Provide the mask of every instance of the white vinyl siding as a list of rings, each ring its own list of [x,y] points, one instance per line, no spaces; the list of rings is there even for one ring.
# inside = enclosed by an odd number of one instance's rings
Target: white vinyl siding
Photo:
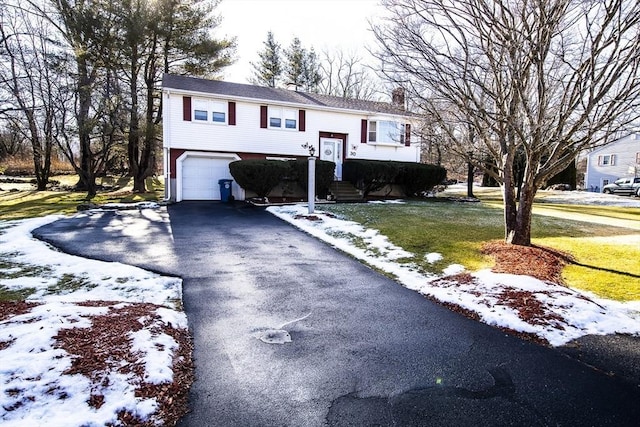
[[[169,148],[208,152],[245,153],[254,153],[262,155],[287,157],[308,156],[309,150],[302,147],[305,143],[314,144],[318,151],[319,132],[333,132],[347,135],[345,150],[346,158],[416,162],[419,158],[418,146],[406,147],[395,144],[393,146],[360,144],[362,112],[340,112],[306,109],[305,132],[300,131],[300,109],[283,107],[281,111],[281,128],[265,129],[260,127],[261,103],[257,102],[237,101],[235,106],[236,126],[204,126],[199,122],[183,121],[182,94],[170,94],[164,93],[166,113],[163,117],[164,147]],[[296,131],[286,128],[286,119],[296,121]],[[210,109],[207,123],[213,123]],[[192,111],[195,100],[201,98],[192,97]],[[269,111],[267,110],[267,126],[269,122]],[[376,116],[382,119],[386,116]]]

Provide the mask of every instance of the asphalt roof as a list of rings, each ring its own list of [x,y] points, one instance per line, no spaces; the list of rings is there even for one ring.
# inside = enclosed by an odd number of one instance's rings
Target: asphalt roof
[[[382,113],[395,115],[412,116],[400,106],[390,103],[352,99],[306,92],[300,92],[291,90],[205,79],[169,74],[163,74],[163,88],[168,88],[235,97],[249,98],[269,102],[283,102],[310,106],[335,108],[349,110]]]

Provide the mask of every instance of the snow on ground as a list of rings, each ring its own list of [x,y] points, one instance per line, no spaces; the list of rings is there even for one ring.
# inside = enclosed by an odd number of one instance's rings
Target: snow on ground
[[[536,195],[536,201],[546,203],[575,204],[625,207],[640,207],[640,198],[631,196],[623,196],[584,191],[570,191],[550,190],[539,190]],[[467,183],[459,183],[447,186],[447,189],[442,193],[445,195],[466,195],[467,187]],[[488,187],[474,186],[473,191],[475,195],[490,194],[496,196],[500,196],[501,192],[500,188],[494,187]]]
[[[399,262],[399,258],[413,257],[414,255],[393,244],[376,230],[366,229],[357,223],[339,218],[331,213],[316,211],[310,216],[306,205],[293,205],[267,208],[271,213],[318,238],[376,268],[394,276],[402,285],[439,301],[453,304],[478,314],[481,320],[491,325],[534,334],[546,340],[553,346],[559,346],[587,334],[610,334],[617,333],[640,334],[640,301],[627,303],[601,299],[591,294],[549,283],[527,276],[494,273],[489,270],[465,273],[465,267],[456,263],[448,266],[438,275],[422,274],[414,264]],[[432,264],[441,258],[441,254],[429,253],[421,255]],[[521,312],[524,305],[535,308],[538,314]],[[523,299],[529,299],[523,305]]]
[[[547,190],[542,190],[537,193],[537,200],[546,203],[576,204],[608,206],[627,207],[640,207],[640,198],[631,196],[623,196],[583,191],[569,191]]]
[[[68,331],[90,329],[95,319],[140,303],[155,304],[152,313],[139,318],[140,328],[127,334],[131,349],[141,361],[143,381],[150,384],[163,384],[172,381],[172,361],[177,343],[166,331],[167,327],[187,329],[186,316],[178,309],[181,299],[181,280],[162,276],[123,264],[102,262],[64,254],[31,236],[31,230],[56,220],[60,215],[19,221],[0,221],[0,291],[27,291],[27,301],[34,304],[6,318],[0,318],[0,423],[4,426],[42,425],[65,426],[118,424],[118,414],[124,411],[140,419],[160,423],[154,416],[158,403],[154,397],[135,396],[141,380],[127,370],[117,369],[102,373],[101,382],[71,370],[78,354],[70,354],[59,341]],[[477,313],[485,323],[536,334],[554,345],[561,345],[584,334],[640,333],[640,301],[626,304],[605,300],[561,286],[545,283],[531,277],[492,273],[488,269],[464,275],[464,266],[454,264],[445,268],[441,275],[423,275],[416,267],[400,261],[414,255],[393,244],[379,232],[322,212],[308,216],[306,206],[269,207],[270,212],[370,265],[395,276],[404,286],[444,302],[452,303]],[[609,204],[620,201],[633,202],[640,206],[640,201],[592,193],[562,192],[562,202],[569,197],[577,203]],[[546,314],[524,320],[512,302],[522,297],[533,298]],[[441,259],[440,253],[423,254],[427,262],[434,263]],[[152,205],[139,205],[138,209],[154,208]],[[553,195],[545,194],[545,201],[551,202]],[[106,208],[122,208],[115,204]]]
[[[187,329],[186,315],[178,309],[181,299],[181,280],[162,276],[128,265],[91,260],[62,253],[31,236],[31,230],[61,218],[53,216],[17,221],[0,221],[0,290],[31,293],[25,300],[34,304],[20,310],[17,306],[15,315],[0,319],[0,424],[7,426],[41,425],[68,426],[118,425],[118,415],[127,412],[138,419],[161,423],[154,415],[158,405],[155,398],[137,396],[136,389],[144,384],[162,384],[172,382],[173,357],[178,343],[166,332],[168,328]],[[107,316],[136,303],[151,303],[143,311],[148,314],[139,319],[140,329],[123,338],[134,355],[142,364],[142,373],[137,375],[114,356],[121,365],[101,373],[98,379],[73,372],[74,361],[83,355],[68,353],[59,337],[76,328],[90,330],[95,319]],[[106,348],[107,355],[115,349]]]

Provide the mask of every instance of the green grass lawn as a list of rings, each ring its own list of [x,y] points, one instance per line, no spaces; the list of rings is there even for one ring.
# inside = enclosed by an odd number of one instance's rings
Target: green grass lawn
[[[379,231],[395,244],[415,254],[414,258],[402,260],[415,263],[424,271],[438,273],[447,266],[454,263],[461,264],[471,271],[492,266],[492,260],[479,252],[483,242],[504,239],[503,216],[498,191],[489,191],[480,195],[482,203],[466,203],[431,200],[410,202],[406,204],[345,204],[322,207]],[[563,275],[567,285],[593,292],[600,296],[623,301],[640,300],[640,247],[634,239],[625,243],[624,237],[613,238],[626,235],[639,236],[640,231],[607,225],[599,225],[568,218],[585,214],[613,220],[640,221],[640,209],[596,206],[569,205],[542,203],[536,207],[546,212],[553,211],[558,216],[534,215],[532,226],[533,243],[564,251],[573,255],[579,265],[566,266]],[[88,200],[85,193],[66,191],[43,191],[24,190],[15,192],[0,191],[0,220],[29,218],[52,214],[70,214],[76,212],[77,205]],[[149,193],[135,194],[130,191],[131,181],[126,179],[105,178],[97,183],[116,187],[108,192],[100,192],[92,201],[98,204],[113,202],[132,202],[161,199],[163,194],[162,183],[156,179],[147,180]],[[423,255],[432,252],[442,253],[444,259],[433,264],[426,262]],[[67,185],[75,183],[75,176],[53,177]]]
[[[77,205],[88,201],[86,192],[64,191],[47,191],[22,190],[18,191],[0,191],[0,220],[22,219],[54,214],[70,214],[76,212]],[[106,177],[97,179],[97,184],[113,187],[108,191],[101,191],[89,201],[97,204],[112,203],[119,203],[160,200],[163,196],[163,184],[156,178],[148,178],[147,183],[148,193],[131,193],[132,181],[128,178],[116,178]],[[71,186],[77,181],[77,177],[71,175],[51,177],[55,180],[60,181],[61,184]]]
[[[368,204],[334,205],[326,209],[371,228],[377,229],[395,244],[417,255],[404,262],[414,262],[426,271],[437,273],[447,266],[454,263],[461,264],[471,271],[492,266],[492,260],[480,253],[480,248],[485,241],[504,239],[503,211],[496,203],[468,203],[427,200],[409,202],[403,205],[395,204]],[[563,273],[565,282],[570,286],[590,291],[602,297],[623,301],[640,300],[640,247],[635,240],[627,244],[624,237],[613,240],[616,236],[639,235],[640,231],[618,227],[599,225],[570,219],[567,212],[565,219],[534,214],[532,225],[533,244],[565,251],[573,255],[581,266],[573,265],[566,267]],[[636,218],[640,209],[626,208],[558,205],[558,210],[574,210],[615,218]],[[424,260],[424,255],[431,252],[443,254],[443,260],[431,265]],[[552,210],[552,205],[544,205]]]

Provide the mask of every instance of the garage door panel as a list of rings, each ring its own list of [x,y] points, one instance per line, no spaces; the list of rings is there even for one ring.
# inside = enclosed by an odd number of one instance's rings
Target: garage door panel
[[[233,160],[219,158],[201,157],[195,157],[191,156],[183,160],[182,165],[182,200],[221,200],[218,179],[231,178],[228,165]]]

